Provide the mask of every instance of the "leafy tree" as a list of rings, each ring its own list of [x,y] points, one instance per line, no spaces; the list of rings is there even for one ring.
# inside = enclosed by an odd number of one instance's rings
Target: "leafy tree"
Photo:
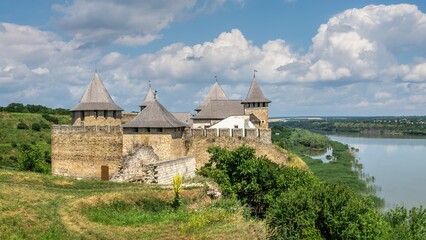
[[[48,164],[47,164],[45,160],[45,156],[42,152],[39,147],[26,144],[22,144],[20,147],[19,151],[18,160],[18,169],[22,171],[31,171],[43,173],[48,173],[50,172],[50,168]]]
[[[391,225],[392,229],[391,235],[390,239],[410,239],[417,240],[426,239],[426,210],[421,206],[417,208],[414,207],[408,211],[405,207],[397,207],[394,209],[392,209],[385,213],[385,220]]]
[[[389,230],[389,226],[378,212],[374,210],[372,203],[367,199],[357,194],[349,188],[341,185],[326,183],[318,183],[307,187],[299,188],[293,191],[282,192],[268,211],[266,218],[269,226],[273,229],[273,238],[280,239],[376,239],[385,237]]]
[[[294,168],[285,167],[272,162],[264,156],[258,158],[255,154],[255,150],[246,146],[242,146],[232,151],[224,148],[216,147],[209,148],[208,151],[211,155],[209,162],[200,170],[201,174],[211,177],[220,185],[225,196],[238,198],[243,203],[251,207],[253,215],[262,218],[270,204],[281,191],[285,191],[296,186],[303,186],[315,181],[313,175],[305,171]]]
[[[24,106],[22,103],[11,103],[5,107],[4,110],[8,112],[24,112],[25,107]]]
[[[31,104],[25,105],[21,103],[11,103],[5,107],[0,107],[0,111],[12,112],[27,113],[33,113],[52,114],[69,115],[70,113],[71,112],[67,109],[59,108],[53,109],[40,105],[33,105]]]
[[[271,238],[278,239],[373,239],[385,237],[389,230],[389,226],[378,212],[374,210],[371,201],[348,188],[340,185],[321,182],[310,173],[299,169],[276,164],[265,157],[256,157],[254,149],[243,146],[232,151],[224,148],[214,147],[208,150],[211,155],[209,162],[200,170],[201,174],[211,177],[220,184],[225,196],[235,197],[252,210],[252,215],[259,218],[266,218],[270,230]]]

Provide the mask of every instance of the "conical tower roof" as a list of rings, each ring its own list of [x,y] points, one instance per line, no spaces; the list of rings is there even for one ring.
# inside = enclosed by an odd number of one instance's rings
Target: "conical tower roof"
[[[147,105],[155,100],[155,95],[151,88],[151,86],[150,86],[145,97],[143,101],[139,106],[140,107],[147,107]]]
[[[271,101],[265,97],[254,76],[248,94],[246,98],[243,102],[244,103],[263,102],[270,103]]]
[[[186,127],[187,125],[183,123],[178,120],[162,105],[155,99],[147,105],[134,119],[127,123],[123,125],[123,128],[169,128]]]
[[[94,76],[78,104],[71,109],[71,111],[99,110],[115,110],[122,111],[123,109],[116,105],[108,92],[100,79],[98,74],[95,72]]]
[[[210,102],[210,101],[215,100],[228,100],[228,98],[223,90],[216,80],[206,97],[204,99],[201,105],[199,105],[196,109],[196,110],[200,110]]]

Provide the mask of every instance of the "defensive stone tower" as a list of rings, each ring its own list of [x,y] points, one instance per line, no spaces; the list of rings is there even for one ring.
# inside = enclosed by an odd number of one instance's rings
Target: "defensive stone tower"
[[[147,106],[148,104],[153,102],[155,99],[155,94],[152,90],[151,88],[151,84],[150,83],[149,88],[143,102],[139,105],[140,109],[140,111],[144,110]]]
[[[72,126],[117,126],[121,125],[121,114],[123,109],[116,105],[111,97],[100,79],[98,74],[96,72],[94,76],[86,90],[79,103],[71,109],[72,115]]]
[[[265,97],[261,89],[257,83],[256,79],[254,74],[254,76],[246,99],[241,103],[245,105],[244,106],[245,115],[249,115],[252,114],[256,116],[260,121],[259,126],[259,128],[268,128],[268,121],[269,111],[268,104],[272,102],[271,101]]]
[[[178,120],[162,105],[154,97],[154,100],[149,102],[146,106],[135,118],[123,125],[123,154],[125,155],[131,152],[134,147],[138,145],[148,146],[152,146],[156,155],[158,156],[159,160],[166,160],[173,159],[184,156],[181,146],[182,142],[181,138],[184,132],[186,125]]]
[[[176,137],[181,137],[186,126],[186,125],[178,120],[162,105],[154,98],[153,100],[146,104],[142,111],[132,120],[127,123],[123,125],[124,133],[169,133],[173,135],[179,135]]]
[[[203,101],[195,110],[198,113],[206,106],[212,101],[221,100],[228,100],[228,98],[221,87],[218,83],[217,81],[216,81]]]

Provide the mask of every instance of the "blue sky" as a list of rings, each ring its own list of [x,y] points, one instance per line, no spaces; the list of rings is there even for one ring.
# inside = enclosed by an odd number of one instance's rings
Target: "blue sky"
[[[238,0],[175,1],[149,0],[143,1],[93,0],[87,1],[5,0],[0,2],[0,105],[19,102],[69,108],[77,103],[96,69],[116,102],[127,111],[137,110],[146,93],[149,79],[158,91],[158,99],[171,111],[190,111],[202,100],[217,76],[228,97],[235,99],[245,99],[255,68],[258,72],[256,77],[267,97],[272,100],[270,116],[329,115],[426,115],[426,1],[390,1],[292,0],[270,1]]]

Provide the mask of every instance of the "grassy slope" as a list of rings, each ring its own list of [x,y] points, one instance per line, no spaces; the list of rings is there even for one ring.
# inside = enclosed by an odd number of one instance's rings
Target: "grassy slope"
[[[74,180],[65,178],[39,174],[0,169],[0,239],[188,239],[193,238],[200,239],[252,239],[265,237],[265,230],[262,223],[244,219],[241,208],[234,203],[228,203],[222,200],[213,203],[206,195],[203,187],[186,189],[182,191],[184,205],[183,210],[173,211],[169,204],[174,196],[172,190],[141,184],[103,182],[91,180]]]
[[[18,146],[25,143],[39,146],[43,151],[51,152],[50,143],[51,129],[42,129],[39,131],[30,130],[33,123],[38,123],[42,122],[50,125],[51,123],[44,119],[41,114],[25,113],[8,113],[0,112],[0,167],[16,167],[17,147],[12,146],[15,144]],[[59,120],[59,124],[69,124],[71,120],[69,115],[55,115]],[[20,122],[24,122],[30,129],[23,130],[21,129],[17,129],[17,124]]]

